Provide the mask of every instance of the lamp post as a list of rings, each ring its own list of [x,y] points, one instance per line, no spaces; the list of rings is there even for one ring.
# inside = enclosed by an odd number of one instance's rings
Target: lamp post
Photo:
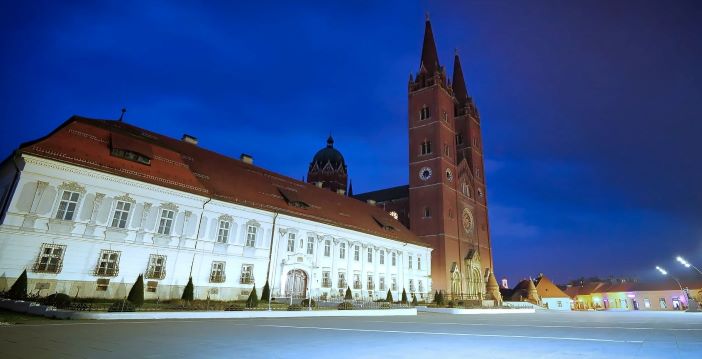
[[[702,275],[702,271],[695,266],[688,262],[682,257],[681,256],[677,256],[676,259],[678,262],[687,268],[693,267],[692,268],[694,269],[700,274]]]

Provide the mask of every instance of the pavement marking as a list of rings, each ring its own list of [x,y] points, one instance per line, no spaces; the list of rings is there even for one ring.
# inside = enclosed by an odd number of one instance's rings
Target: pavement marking
[[[597,342],[626,343],[641,344],[645,341],[637,340],[620,340],[606,339],[588,338],[566,337],[540,336],[511,335],[489,334],[456,333],[450,332],[437,332],[415,331],[384,330],[370,329],[337,328],[329,327],[298,326],[280,325],[275,325],[270,324],[266,325],[255,325],[261,327],[289,328],[292,329],[309,329],[335,331],[365,332],[384,333],[409,334],[435,335],[448,336],[486,337],[505,338],[537,339],[550,340],[576,341]]]
[[[148,324],[171,323],[187,323],[211,321],[213,320],[209,319],[185,320],[163,320],[153,319],[155,320],[141,321],[132,321],[120,320],[93,322],[62,323],[27,324],[18,324],[11,326],[12,328],[35,327],[60,326],[69,326],[92,325],[106,325],[129,324]],[[229,321],[247,319],[247,318],[237,319],[218,319],[215,321]],[[235,323],[231,325],[251,325],[247,323]]]
[[[460,323],[442,322],[436,323],[428,322],[406,321],[368,321],[366,322],[383,323],[408,324],[448,325],[469,326],[480,326],[503,327],[522,327],[545,328],[563,328],[586,329],[613,329],[636,330],[652,330],[675,331],[702,331],[702,328],[663,328],[641,327],[630,327],[608,326],[578,326],[556,325],[540,325],[518,324],[501,324],[479,323]]]

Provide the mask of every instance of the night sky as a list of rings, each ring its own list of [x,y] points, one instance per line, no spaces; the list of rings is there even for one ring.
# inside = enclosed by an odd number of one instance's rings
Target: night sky
[[[468,87],[480,110],[482,118],[492,237],[497,277],[508,276],[511,282],[543,272],[559,282],[581,276],[635,275],[642,279],[653,278],[656,264],[681,272],[672,257],[681,253],[700,268],[702,261],[702,10],[700,1],[530,1],[391,2],[353,1],[339,5],[296,2],[285,4],[251,1],[203,5],[153,1],[77,2],[35,1],[3,2],[0,6],[0,88],[3,129],[0,133],[0,154],[5,157],[22,142],[43,136],[74,114],[100,118],[118,118],[121,107],[127,107],[126,122],[178,138],[185,132],[199,138],[202,146],[237,158],[241,152],[253,154],[257,165],[301,180],[314,153],[323,146],[330,131],[345,157],[356,193],[408,183],[407,84],[409,73],[418,71],[425,10],[430,12],[441,63],[451,70],[454,47],[459,49]]]

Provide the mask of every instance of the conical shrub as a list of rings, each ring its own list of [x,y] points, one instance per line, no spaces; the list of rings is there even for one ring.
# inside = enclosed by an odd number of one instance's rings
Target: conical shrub
[[[246,302],[246,307],[249,308],[256,308],[258,305],[258,298],[256,289],[255,284]]]
[[[347,288],[344,299],[347,300],[351,300],[353,299],[351,289],[350,291],[350,287],[347,287]]]
[[[415,306],[419,305],[418,304],[418,301],[416,295],[413,295],[412,305]]]
[[[128,295],[127,300],[132,303],[136,307],[140,307],[144,302],[144,288],[143,275],[140,274],[137,279],[133,286],[132,286]]]
[[[403,304],[407,304],[408,302],[408,298],[405,290],[403,287],[403,290],[401,298],[401,303]]]
[[[181,299],[188,302],[193,301],[194,297],[194,286],[192,281],[192,277],[190,277],[188,282],[184,289]]]
[[[27,298],[27,273],[26,268],[22,273],[17,279],[11,287],[7,294],[10,299],[19,300],[23,300]]]
[[[262,293],[260,299],[263,301],[269,301],[270,294],[270,290],[268,281],[267,280],[262,290]]]
[[[386,297],[386,302],[390,303],[394,302],[392,294],[390,290],[388,290]]]

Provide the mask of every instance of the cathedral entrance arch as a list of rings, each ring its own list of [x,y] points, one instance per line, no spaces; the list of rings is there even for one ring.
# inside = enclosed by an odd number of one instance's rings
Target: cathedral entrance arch
[[[287,275],[286,286],[286,296],[297,298],[302,298],[306,297],[307,288],[308,282],[308,277],[306,272],[302,270],[298,269],[294,269],[289,271]]]

